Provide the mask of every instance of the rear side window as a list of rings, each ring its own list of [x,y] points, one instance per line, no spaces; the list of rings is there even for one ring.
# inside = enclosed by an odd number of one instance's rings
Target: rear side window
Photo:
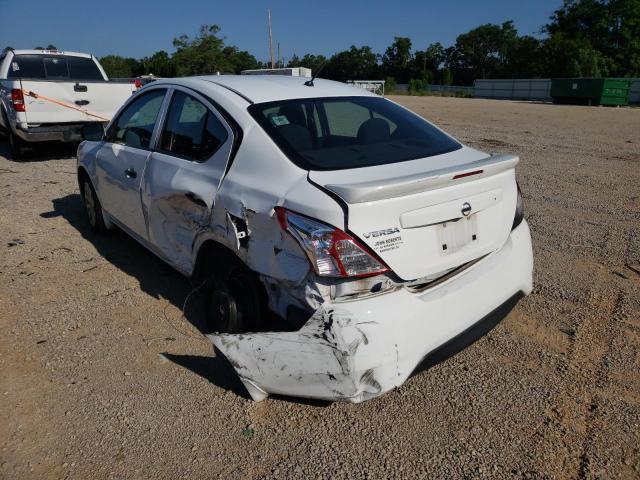
[[[14,56],[9,67],[8,78],[46,79],[46,75],[42,58],[42,55],[17,55],[19,56]]]
[[[156,120],[164,98],[165,90],[160,90],[155,90],[142,94],[133,101],[124,109],[110,127],[106,140],[110,142],[123,144],[135,148],[149,149]]]
[[[42,79],[79,81],[104,80],[103,76],[92,58],[58,55],[19,55],[14,57],[9,67],[8,78]]]
[[[215,115],[203,104],[191,96],[180,91],[175,91],[162,133],[160,149],[166,153],[191,160],[200,161],[208,158],[224,144],[228,137],[228,132]]]
[[[443,154],[462,148],[459,143],[418,116],[383,98],[359,96],[355,97],[338,97],[292,100],[255,104],[249,107],[249,112],[288,157],[297,165],[307,170],[339,170],[395,163]]]

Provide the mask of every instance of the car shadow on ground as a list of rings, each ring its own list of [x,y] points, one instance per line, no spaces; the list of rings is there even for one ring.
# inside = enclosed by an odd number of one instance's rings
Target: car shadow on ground
[[[422,361],[413,372],[411,377],[430,369],[439,364],[451,358],[474,343],[478,340],[486,335],[502,321],[507,317],[509,313],[513,310],[522,296],[521,294],[516,294],[466,330],[462,332],[452,339],[432,352],[426,357]]]
[[[163,356],[172,362],[199,375],[213,384],[225,390],[229,390],[246,399],[250,399],[249,395],[232,366],[223,354],[216,350],[216,357],[211,357],[192,355],[180,355],[169,353],[163,353]]]
[[[52,200],[53,207],[51,211],[40,213],[41,218],[62,217],[81,234],[84,239],[93,244],[101,256],[122,271],[138,280],[141,290],[156,299],[165,299],[184,313],[184,318],[202,334],[206,332],[204,313],[204,295],[194,287],[188,279],[178,273],[126,234],[117,229],[105,235],[100,235],[93,232],[86,218],[83,204],[79,192]],[[221,388],[230,390],[247,399],[248,394],[232,367],[221,352],[215,350],[215,357],[210,357],[162,353],[167,359],[201,376]],[[164,320],[180,333],[173,321],[165,316]],[[189,298],[188,305],[184,302]]]
[[[11,154],[7,138],[0,132],[0,156],[4,157],[13,162],[20,163],[27,163],[44,161],[62,159],[66,159],[75,157],[77,149],[77,144],[64,143],[60,142],[39,142],[29,145],[28,150],[20,160],[13,159]]]

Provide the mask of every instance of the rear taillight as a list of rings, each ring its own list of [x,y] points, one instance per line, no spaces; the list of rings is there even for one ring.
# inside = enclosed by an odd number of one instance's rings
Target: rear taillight
[[[311,218],[292,212],[281,207],[276,207],[277,218],[282,228],[293,236],[298,242],[307,255],[311,264],[318,275],[328,277],[366,277],[386,272],[390,269],[372,252],[349,235],[341,230]]]
[[[523,200],[522,193],[520,189],[519,184],[516,183],[517,187],[517,198],[516,209],[512,226],[512,230],[519,226],[524,218],[524,205]]]
[[[142,87],[142,83],[140,79],[135,79],[131,82],[135,84],[136,89],[138,89]]]
[[[21,89],[12,89],[11,94],[11,99],[15,112],[25,112],[25,106],[23,93]]]

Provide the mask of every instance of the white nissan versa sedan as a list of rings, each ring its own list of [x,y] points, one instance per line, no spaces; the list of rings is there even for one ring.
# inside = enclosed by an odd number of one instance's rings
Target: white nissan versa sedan
[[[101,233],[116,225],[180,272],[207,287],[210,340],[231,362],[253,399],[261,400],[271,393],[359,403],[401,385],[428,354],[484,319],[497,309],[532,291],[532,246],[514,170],[519,158],[509,155],[490,155],[467,147],[412,112],[391,101],[352,86],[331,81],[271,76],[208,76],[156,81],[138,91],[119,111],[103,133],[101,123],[85,127],[78,153],[78,180],[91,227]],[[277,326],[276,318],[286,319],[288,327]]]

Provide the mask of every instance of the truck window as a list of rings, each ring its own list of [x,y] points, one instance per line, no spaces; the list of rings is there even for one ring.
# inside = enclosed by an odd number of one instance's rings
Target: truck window
[[[71,56],[67,58],[68,63],[69,75],[72,80],[104,80],[103,76],[95,62],[92,58],[78,57],[73,57]]]
[[[7,77],[12,78],[46,79],[46,75],[41,55],[19,55],[12,58]]]
[[[66,57],[44,57],[43,61],[45,66],[46,76],[47,79],[69,79],[69,72]]]
[[[9,66],[8,78],[42,79],[57,80],[80,81],[89,81],[93,80],[100,81],[104,80],[103,76],[98,67],[92,58],[57,55],[53,56],[39,55],[16,55]]]

